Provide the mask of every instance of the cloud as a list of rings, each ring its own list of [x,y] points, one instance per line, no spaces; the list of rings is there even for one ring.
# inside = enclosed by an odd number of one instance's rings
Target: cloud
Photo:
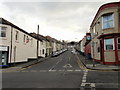
[[[36,32],[37,30],[37,26],[39,23],[40,27],[40,34],[47,35],[49,35],[55,38],[59,39],[72,40],[77,40],[74,38],[78,38],[78,40],[82,39],[85,34],[85,33],[89,31],[89,27],[98,9],[103,3],[104,2],[79,2],[79,1],[77,2],[65,0],[66,1],[52,2],[53,0],[48,2],[48,0],[39,2],[38,1],[30,2],[17,2],[13,0],[10,0],[5,2],[0,3],[1,6],[0,11],[0,16],[3,17],[9,21],[13,23],[22,28],[28,32]]]

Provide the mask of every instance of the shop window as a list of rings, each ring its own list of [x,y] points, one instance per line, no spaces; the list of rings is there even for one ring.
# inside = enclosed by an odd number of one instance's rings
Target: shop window
[[[106,39],[104,40],[105,44],[104,43],[105,47],[104,46],[105,49],[106,50],[114,50],[114,39]]]
[[[118,48],[120,51],[120,36],[118,39]]]
[[[0,37],[6,37],[6,33],[7,27],[0,27],[0,31],[1,29],[0,33]]]
[[[102,28],[104,29],[113,28],[114,26],[114,14],[110,13],[112,14],[109,14],[103,15],[102,20]]]

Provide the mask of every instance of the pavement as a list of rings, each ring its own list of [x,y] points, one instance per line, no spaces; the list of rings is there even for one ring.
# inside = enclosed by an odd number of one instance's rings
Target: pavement
[[[10,71],[8,72],[14,71],[12,72],[19,70],[29,67],[36,64],[44,61],[48,59],[49,58],[51,57],[49,55],[48,57],[36,59],[32,60],[28,62],[24,62],[19,64],[19,63],[14,65],[10,67],[2,68],[2,70],[0,70],[1,72],[5,72],[8,71],[6,72]]]
[[[94,59],[89,59],[85,56],[82,55],[78,53],[78,56],[83,64],[88,68],[86,69],[96,70],[100,70],[105,71],[103,70],[107,71],[105,70],[110,71],[108,70],[112,71],[110,70],[115,71],[120,71],[120,66],[116,65],[104,65],[98,62],[94,61],[92,60]]]

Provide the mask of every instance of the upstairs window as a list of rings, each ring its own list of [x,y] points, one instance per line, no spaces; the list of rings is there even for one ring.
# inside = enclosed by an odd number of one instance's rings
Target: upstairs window
[[[105,45],[104,43],[105,46],[105,50],[114,50],[114,39],[113,38],[111,39],[105,39],[104,41]]]
[[[0,37],[6,37],[6,33],[7,27],[0,27]]]
[[[15,38],[15,40],[18,40],[18,37],[19,33],[20,32],[16,31]]]
[[[109,14],[103,15],[102,20],[102,29],[104,29],[113,28],[114,26],[114,14],[110,13],[112,14]]]
[[[44,48],[42,51],[42,54],[44,54]]]
[[[118,39],[118,50],[120,50],[120,36]]]
[[[25,44],[26,36],[26,35],[24,35],[23,41]]]

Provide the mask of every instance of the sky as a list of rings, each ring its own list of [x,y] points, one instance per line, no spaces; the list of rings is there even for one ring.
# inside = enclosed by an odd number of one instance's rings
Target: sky
[[[87,31],[88,32],[89,32],[90,26],[97,12],[97,11],[100,7],[102,5],[106,3],[118,1],[119,0],[90,0],[88,3],[88,0],[33,0],[35,1],[31,0],[0,0],[0,17],[1,17],[7,20],[21,28],[26,31],[30,33],[31,32],[36,32],[37,34],[37,25],[41,26],[40,27],[39,35],[40,34],[46,36],[48,35],[59,40],[75,41],[79,41],[83,38]]]

